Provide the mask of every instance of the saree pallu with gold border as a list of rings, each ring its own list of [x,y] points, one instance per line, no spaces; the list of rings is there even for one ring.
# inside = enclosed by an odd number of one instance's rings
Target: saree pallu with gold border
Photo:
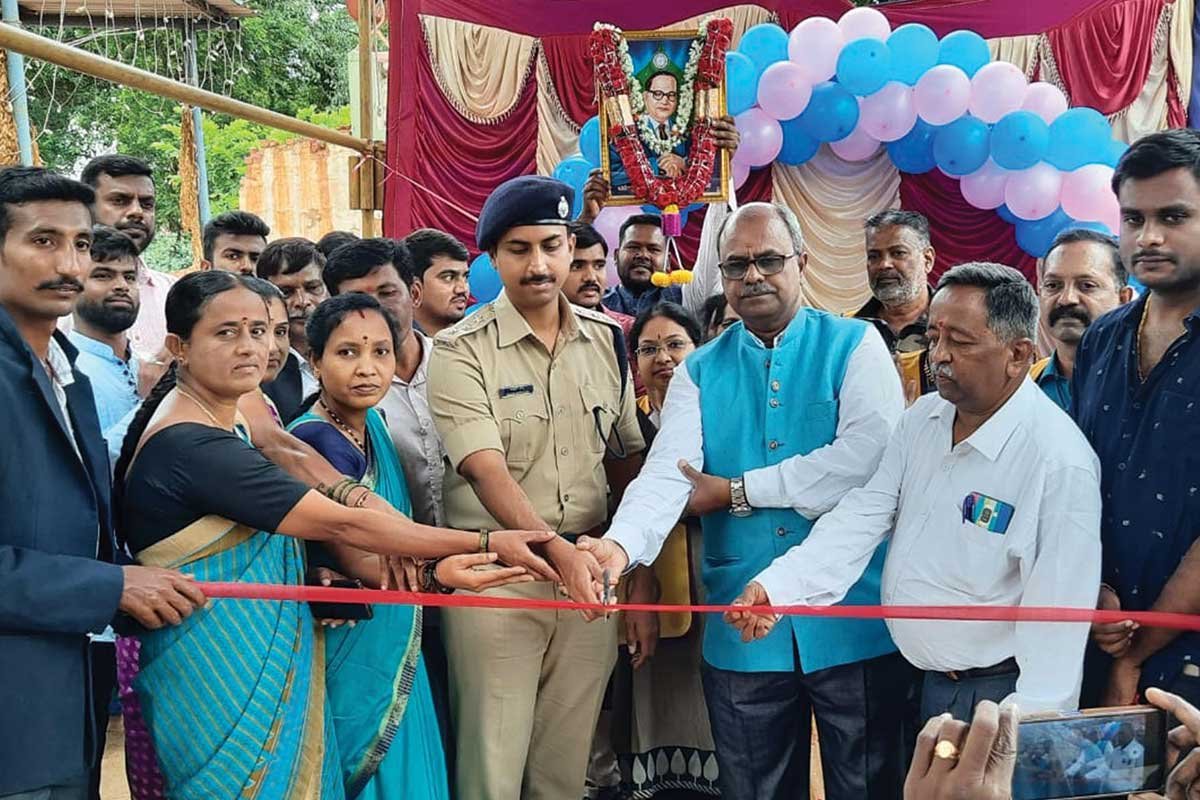
[[[224,798],[275,800],[338,800],[344,796],[336,742],[326,710],[324,636],[316,628],[307,603],[217,599],[180,624],[141,635],[140,671],[134,683],[169,797],[180,800]],[[276,584],[302,584],[305,568],[302,542],[291,537],[256,531],[210,515],[136,554],[139,564],[177,569],[202,581],[234,581]]]
[[[447,800],[449,796],[445,762],[432,694],[421,652],[422,609],[418,606],[376,605],[372,619],[326,631],[326,681],[331,719],[340,757],[346,797],[361,800]],[[404,515],[411,515],[410,496],[398,456],[383,418],[374,408],[368,412],[366,431],[368,460],[365,475],[355,476]],[[333,449],[352,446],[334,427],[310,411],[294,420],[288,428],[336,464]],[[309,425],[321,425],[328,436],[311,436],[303,428]]]

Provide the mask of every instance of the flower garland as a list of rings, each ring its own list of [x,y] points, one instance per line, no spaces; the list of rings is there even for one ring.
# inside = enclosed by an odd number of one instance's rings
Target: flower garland
[[[732,23],[727,18],[707,19],[700,27],[697,40],[692,44],[685,81],[689,91],[681,95],[676,121],[686,126],[695,115],[685,172],[678,178],[658,177],[650,165],[640,128],[645,113],[641,85],[633,73],[627,45],[620,30],[614,26],[597,23],[589,42],[601,102],[605,104],[609,139],[620,157],[636,196],[670,213],[678,214],[678,207],[689,204],[701,197],[711,179],[717,151],[710,123],[720,112],[719,93],[724,77],[725,55],[732,37]]]

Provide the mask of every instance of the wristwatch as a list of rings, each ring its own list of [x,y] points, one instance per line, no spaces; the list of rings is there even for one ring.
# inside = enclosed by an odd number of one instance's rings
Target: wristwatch
[[[733,517],[745,517],[753,514],[753,509],[747,500],[744,484],[744,477],[730,479],[730,492],[731,502],[729,512]]]

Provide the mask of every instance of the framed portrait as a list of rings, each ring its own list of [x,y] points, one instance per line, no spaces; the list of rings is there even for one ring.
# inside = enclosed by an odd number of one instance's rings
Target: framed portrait
[[[630,102],[636,120],[639,137],[655,175],[659,177],[679,177],[686,169],[697,102],[704,100],[693,86],[699,52],[696,29],[663,31],[627,31],[623,33],[628,49],[627,73],[630,85]],[[610,187],[609,205],[640,205],[648,202],[635,194],[625,167],[609,136],[611,107],[602,101],[599,105],[601,167]],[[695,202],[705,203],[727,201],[730,164],[728,152],[718,147],[711,177],[703,193]],[[717,108],[707,108],[711,118],[726,114],[725,84],[723,79],[717,91]]]

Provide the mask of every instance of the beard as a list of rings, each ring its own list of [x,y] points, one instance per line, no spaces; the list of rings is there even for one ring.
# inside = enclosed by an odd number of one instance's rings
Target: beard
[[[137,303],[129,308],[109,305],[104,302],[95,302],[81,298],[77,301],[76,312],[87,323],[109,334],[116,334],[126,331],[133,325],[137,318],[139,307]]]
[[[911,281],[905,276],[897,271],[874,277],[871,281],[870,287],[873,295],[880,303],[886,306],[896,305],[912,301],[918,297],[922,288],[917,282]]]

